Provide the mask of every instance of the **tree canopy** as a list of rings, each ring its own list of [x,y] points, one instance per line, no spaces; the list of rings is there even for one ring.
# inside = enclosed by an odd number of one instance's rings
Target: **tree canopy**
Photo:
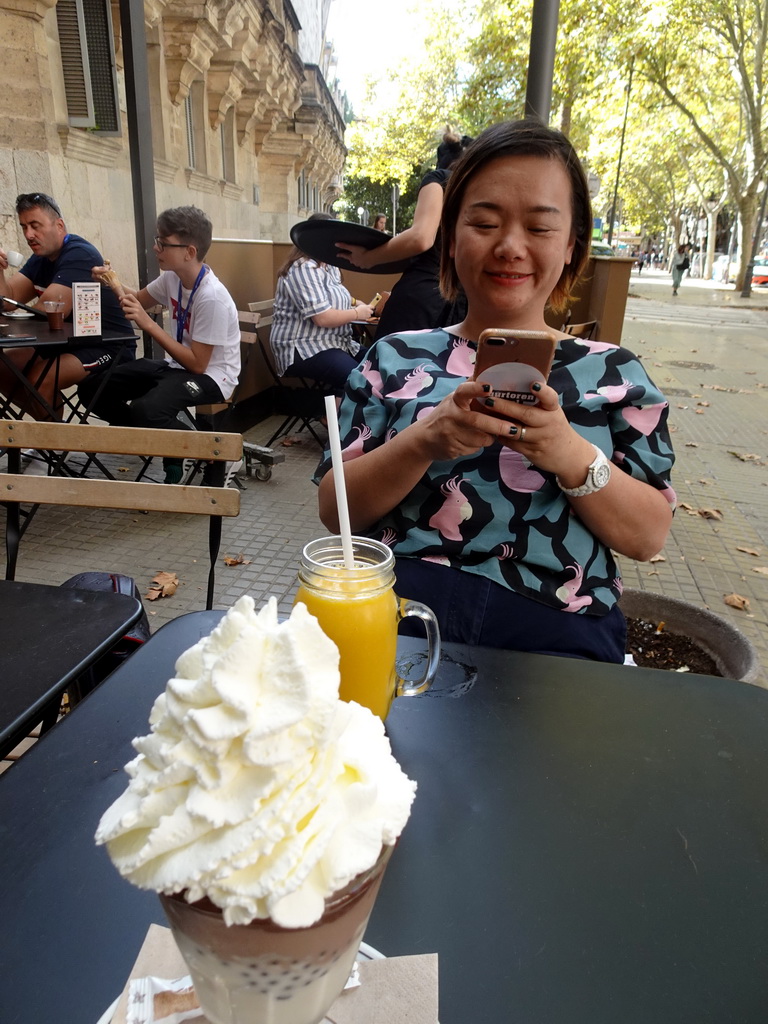
[[[611,207],[628,86],[632,79],[618,203],[625,223],[642,236],[665,236],[670,247],[707,206],[725,209],[738,218],[741,285],[749,260],[760,200],[768,172],[768,116],[764,65],[768,27],[768,0],[641,0],[633,5],[613,0],[598,5],[584,0],[561,0],[550,122],[569,136],[587,164],[604,183],[595,201],[596,212],[606,217]],[[389,188],[396,181],[404,191],[415,170],[434,165],[434,150],[446,125],[472,136],[498,119],[523,117],[533,0],[460,0],[447,11],[440,0],[423,0],[424,36],[423,59],[390,69],[385,80],[370,83],[367,98],[348,131],[350,183],[363,177]]]

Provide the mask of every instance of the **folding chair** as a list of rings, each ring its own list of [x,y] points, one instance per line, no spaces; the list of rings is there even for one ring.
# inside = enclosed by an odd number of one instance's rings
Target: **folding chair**
[[[590,340],[594,339],[599,323],[597,320],[587,322],[578,324],[567,324],[563,326],[562,330],[570,335],[581,339]]]
[[[322,414],[322,399],[326,393],[324,386],[319,382],[298,375],[282,376],[278,373],[268,336],[265,340],[263,328],[271,326],[273,318],[271,312],[274,300],[267,300],[257,303],[249,303],[249,311],[260,316],[257,326],[257,340],[265,363],[276,388],[282,409],[290,410],[266,444],[269,449],[278,438],[288,435],[300,424],[299,429],[307,429],[322,450],[326,445],[312,425],[311,420]]]
[[[242,435],[234,434],[118,427],[26,421],[5,421],[0,424],[0,444],[8,450],[8,473],[0,474],[0,494],[6,509],[6,579],[14,580],[20,540],[24,531],[20,529],[21,503],[30,503],[34,506],[53,504],[98,508],[132,509],[209,515],[209,570],[206,608],[212,609],[215,579],[215,565],[220,546],[223,516],[239,515],[240,497],[237,489],[223,487],[226,463],[242,457]],[[32,477],[21,475],[20,453],[22,448],[33,448],[52,453],[75,451],[198,459],[214,463],[211,486],[195,487],[130,481],[61,476]]]

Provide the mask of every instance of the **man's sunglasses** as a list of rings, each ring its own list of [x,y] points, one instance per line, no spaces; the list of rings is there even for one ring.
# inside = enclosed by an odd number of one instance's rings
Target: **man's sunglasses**
[[[36,192],[37,193],[21,194],[16,198],[16,209],[17,213],[25,212],[35,207],[46,207],[55,213],[57,217],[62,218],[61,211],[57,203],[51,197],[44,193]]]
[[[172,248],[176,247],[181,248],[187,248],[188,243],[169,243],[162,240],[160,236],[154,236],[154,245],[161,251],[167,248]]]

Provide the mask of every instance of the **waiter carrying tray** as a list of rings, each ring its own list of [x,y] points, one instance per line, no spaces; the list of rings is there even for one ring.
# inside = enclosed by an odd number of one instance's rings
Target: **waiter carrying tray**
[[[55,200],[41,192],[18,195],[16,202],[16,211],[26,240],[33,254],[14,276],[7,278],[5,273],[9,264],[6,252],[0,248],[0,296],[26,303],[37,297],[40,303],[49,300],[63,302],[63,320],[72,322],[73,282],[92,282],[92,266],[105,263],[97,248],[80,236],[68,232],[59,207]],[[58,360],[57,371],[49,359],[35,356],[35,347],[8,349],[6,355],[35,385],[50,407],[59,410],[62,404],[61,397],[55,390],[66,389],[107,368],[115,358],[134,359],[136,342],[107,341],[96,336],[70,343]],[[114,294],[108,288],[102,288],[102,324],[105,329],[130,335],[132,330]],[[14,394],[14,400],[34,419],[49,419],[49,414],[30,392]],[[18,389],[18,381],[9,367],[0,365],[0,392],[8,396]]]

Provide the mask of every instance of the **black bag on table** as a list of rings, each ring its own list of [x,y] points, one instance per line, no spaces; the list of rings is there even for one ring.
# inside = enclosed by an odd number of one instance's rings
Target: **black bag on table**
[[[70,706],[74,706],[81,699],[88,694],[140,646],[150,638],[150,629],[147,615],[145,610],[132,628],[108,651],[100,658],[68,688]],[[141,596],[134,579],[122,574],[97,571],[78,573],[61,584],[62,588],[104,591],[135,596],[141,604]]]

